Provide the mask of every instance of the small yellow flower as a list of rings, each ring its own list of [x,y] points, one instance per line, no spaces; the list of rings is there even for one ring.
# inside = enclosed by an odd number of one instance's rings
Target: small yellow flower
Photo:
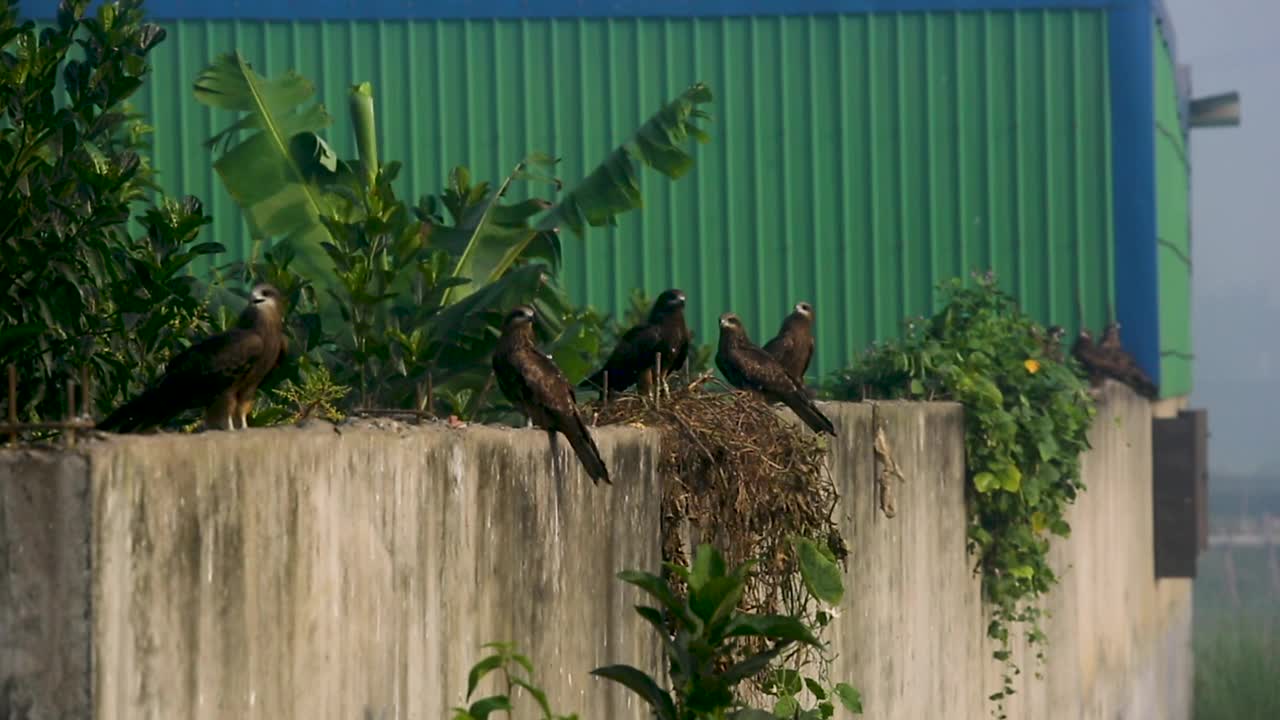
[[[1024,366],[1029,373],[1034,374],[1039,371],[1041,365],[1037,360],[1033,359],[1028,359],[1024,361]]]

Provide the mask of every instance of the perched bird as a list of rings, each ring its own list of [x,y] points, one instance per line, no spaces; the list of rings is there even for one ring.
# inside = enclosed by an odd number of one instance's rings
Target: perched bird
[[[1123,346],[1120,335],[1121,324],[1113,320],[1107,324],[1098,345],[1101,350],[1109,355],[1116,364],[1121,368],[1121,376],[1116,378],[1133,388],[1137,393],[1149,399],[1154,399],[1158,394],[1158,388],[1142,369],[1135,359]]]
[[[1106,353],[1101,350],[1094,341],[1092,334],[1087,328],[1081,328],[1072,347],[1072,355],[1081,365],[1085,370],[1092,385],[1099,386],[1105,378],[1110,376],[1114,369]]]
[[[556,432],[564,434],[589,475],[596,482],[602,480],[611,484],[605,463],[578,410],[571,385],[551,358],[537,348],[533,332],[534,310],[525,304],[512,309],[504,321],[502,333],[493,357],[493,367],[498,385],[505,397],[528,417],[534,425],[547,431],[553,450],[556,444]]]
[[[792,378],[799,386],[804,387],[804,377],[813,355],[815,343],[812,327],[814,316],[814,309],[808,302],[800,302],[795,305],[792,313],[785,318],[777,335],[766,343],[763,349],[777,359]]]
[[[715,360],[717,366],[730,384],[739,389],[760,393],[768,402],[782,402],[788,407],[815,432],[836,435],[832,421],[823,415],[802,387],[791,376],[779,361],[749,340],[739,318],[733,312],[720,315],[720,332],[719,345]]]
[[[1140,395],[1152,400],[1158,395],[1158,389],[1129,353],[1121,348],[1112,347],[1108,348],[1094,342],[1092,335],[1087,329],[1081,329],[1071,353],[1088,372],[1090,383],[1095,386],[1100,385],[1104,379],[1109,378],[1127,385]]]
[[[666,377],[685,364],[691,340],[691,333],[685,322],[684,311],[687,296],[679,289],[668,289],[658,296],[646,322],[632,327],[624,333],[601,369],[581,383],[578,387],[604,390],[606,383],[610,394],[623,391],[637,384],[641,392],[648,392],[656,385],[665,385]],[[655,377],[655,370],[660,355],[662,377]]]
[[[1123,349],[1122,343],[1120,337],[1120,330],[1121,326],[1118,321],[1111,321],[1105,327],[1102,335],[1098,343],[1099,347],[1109,351],[1119,351]]]
[[[1060,363],[1063,359],[1062,346],[1062,340],[1065,335],[1065,329],[1059,325],[1052,325],[1046,329],[1045,335],[1041,342],[1044,356]]]
[[[266,283],[253,287],[248,306],[242,311],[235,328],[196,343],[173,358],[158,381],[138,397],[122,406],[97,425],[98,429],[114,432],[128,432],[148,429],[166,422],[185,410],[196,408],[205,408],[204,422],[207,428],[235,430],[238,419],[240,428],[245,428],[258,386],[266,376],[280,364],[287,350],[287,341],[283,332],[283,303],[279,290]]]

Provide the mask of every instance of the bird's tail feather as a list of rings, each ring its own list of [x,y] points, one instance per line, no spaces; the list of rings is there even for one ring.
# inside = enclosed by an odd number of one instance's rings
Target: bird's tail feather
[[[102,421],[96,424],[97,429],[110,432],[130,432],[158,424],[166,419],[163,409],[164,394],[157,387],[145,391],[140,395],[117,409]]]
[[[598,481],[602,480],[609,484],[613,484],[599,450],[581,417],[576,417],[577,432],[566,434],[572,448],[593,481]]]
[[[820,433],[825,432],[835,437],[836,433],[833,423],[819,410],[814,402],[802,390],[785,396],[785,403],[803,421],[815,432]]]

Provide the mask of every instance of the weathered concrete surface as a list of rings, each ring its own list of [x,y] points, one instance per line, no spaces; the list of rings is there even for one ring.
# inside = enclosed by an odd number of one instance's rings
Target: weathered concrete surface
[[[626,693],[586,674],[599,665],[623,661],[655,671],[662,666],[654,636],[631,610],[641,594],[614,578],[622,568],[658,569],[660,525],[656,435],[622,427],[596,432],[616,485],[593,487],[563,443],[554,469],[544,434],[529,430],[341,426],[111,439],[61,454],[0,453],[0,683],[13,678],[11,696],[34,699],[33,720],[49,718],[440,718],[463,699],[468,669],[488,640],[513,640],[532,656],[554,705],[589,720],[641,720],[648,715]],[[861,688],[870,717],[896,719],[989,717],[1000,671],[985,637],[987,618],[965,546],[963,413],[953,404],[824,404],[840,432],[832,456],[850,554],[847,598],[834,636],[839,657],[832,674]],[[1119,387],[1107,388],[1083,469],[1089,490],[1071,511],[1072,538],[1056,541],[1053,558],[1063,583],[1047,600],[1048,661],[1037,681],[1035,662],[1017,648],[1024,673],[1008,706],[1010,718],[1187,719],[1190,706],[1190,584],[1153,580],[1150,407]],[[897,516],[884,518],[876,494],[873,428],[881,423],[906,480],[895,484]]]
[[[1001,665],[990,659],[994,647],[984,636],[989,617],[981,601],[981,584],[965,551],[963,412],[958,406],[879,403],[828,407],[841,432],[833,457],[851,551],[846,599],[835,634],[839,657],[832,674],[861,688],[866,706],[879,718],[907,720],[931,717],[985,718],[994,706],[985,697],[999,689]],[[1088,489],[1070,511],[1071,538],[1056,541],[1050,557],[1062,583],[1043,603],[1052,615],[1043,622],[1049,640],[1046,663],[1041,668],[1021,644],[1014,649],[1023,672],[1006,707],[1010,718],[1104,718],[1108,720],[1182,719],[1191,716],[1190,582],[1153,579],[1150,407],[1123,387],[1106,386],[1082,471]],[[891,449],[907,480],[897,486],[897,515],[891,520],[879,512],[870,440],[875,422],[883,422]]]
[[[656,639],[630,610],[639,594],[613,577],[622,568],[656,568],[660,561],[654,443],[650,435],[617,429],[596,433],[617,485],[593,487],[561,441],[560,472],[553,471],[544,433],[534,431],[340,428],[322,425],[311,429],[121,438],[89,449],[94,505],[94,705],[97,718],[445,718],[449,706],[462,703],[469,669],[487,642],[513,640],[537,662],[542,683],[558,707],[598,718],[633,716],[631,697],[586,673],[620,658],[658,668]]]
[[[90,515],[88,465],[82,456],[33,450],[0,452],[0,718],[77,718],[90,716]]]

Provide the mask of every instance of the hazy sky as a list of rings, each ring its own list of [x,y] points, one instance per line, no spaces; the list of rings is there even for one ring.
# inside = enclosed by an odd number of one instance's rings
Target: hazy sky
[[[1218,470],[1245,471],[1270,463],[1280,468],[1280,406],[1280,320],[1280,243],[1275,238],[1280,201],[1280,45],[1275,34],[1280,25],[1280,0],[1165,0],[1174,25],[1179,63],[1190,65],[1194,98],[1237,89],[1241,94],[1241,127],[1196,129],[1191,132],[1193,256],[1193,330],[1196,359],[1194,404],[1210,410],[1210,466]]]

